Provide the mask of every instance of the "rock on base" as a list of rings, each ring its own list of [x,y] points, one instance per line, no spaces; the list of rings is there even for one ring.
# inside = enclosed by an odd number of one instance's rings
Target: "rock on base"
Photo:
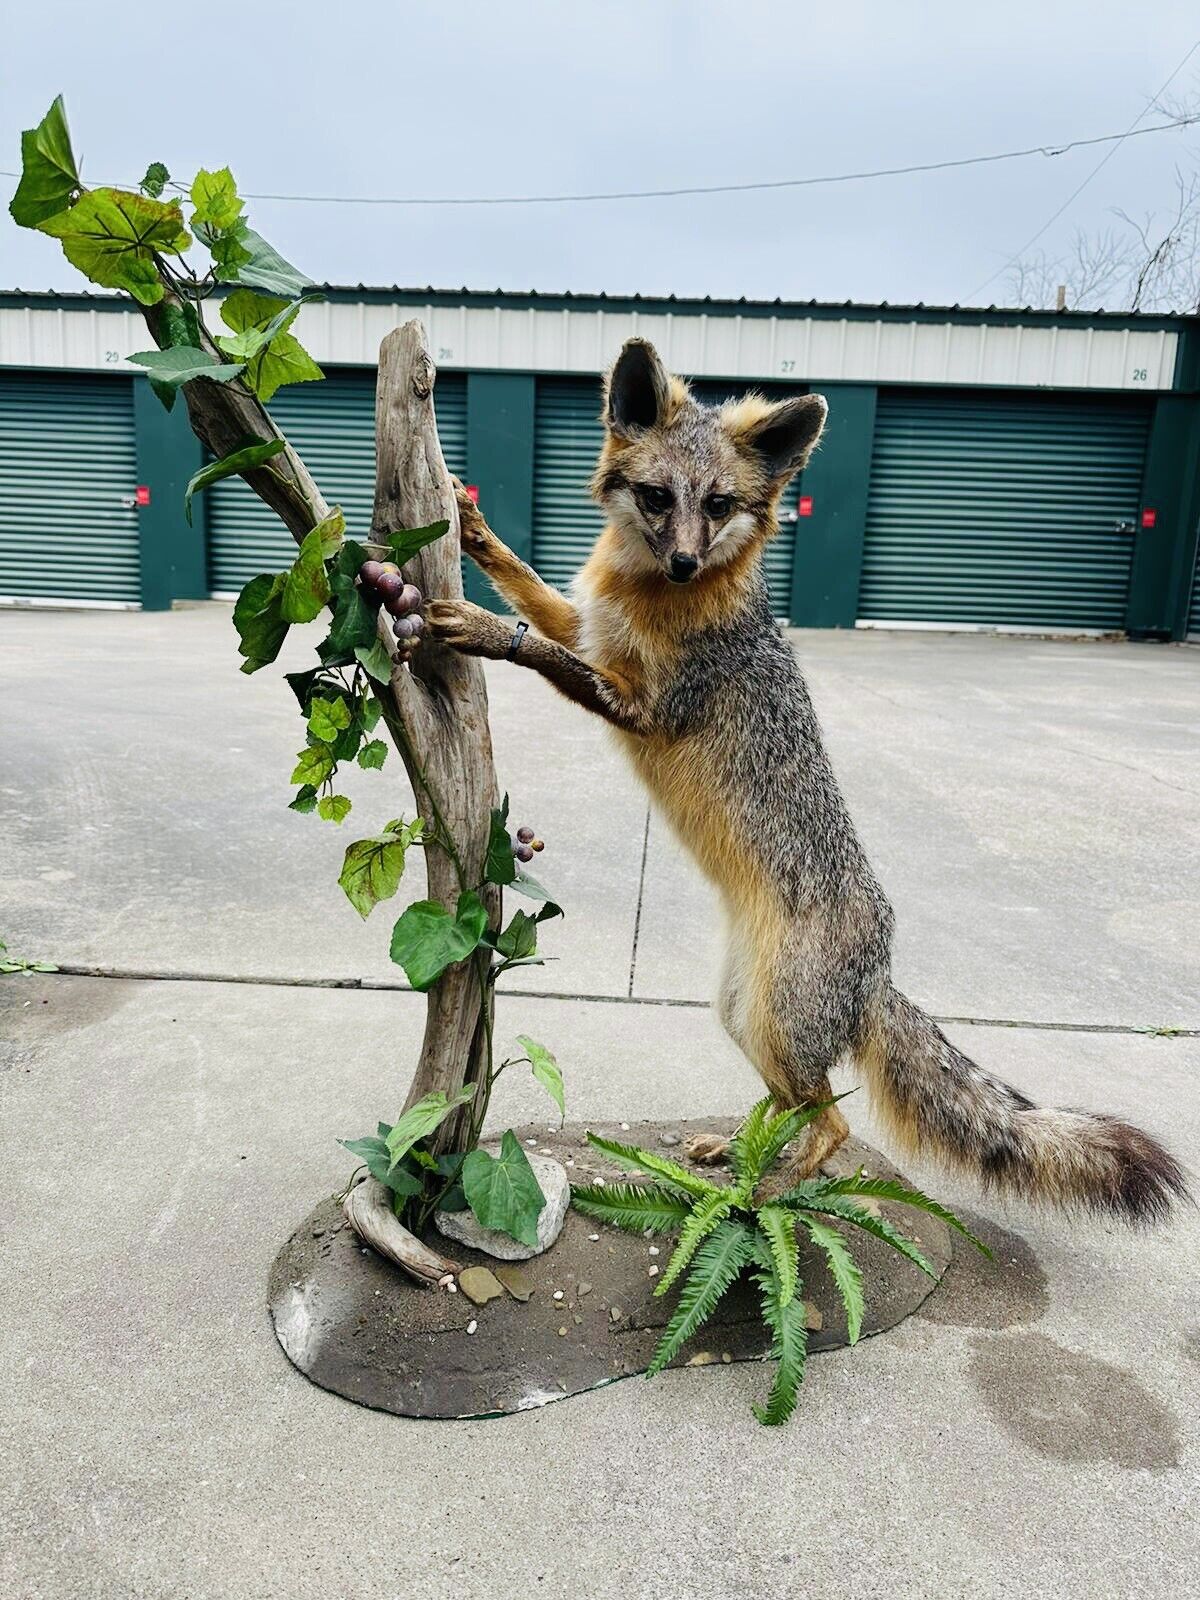
[[[505,1233],[482,1226],[469,1209],[456,1212],[439,1211],[434,1214],[434,1222],[439,1231],[447,1237],[493,1257],[504,1260],[526,1260],[542,1253],[554,1243],[563,1227],[570,1199],[570,1183],[565,1167],[554,1158],[527,1151],[529,1162],[546,1201],[537,1221],[537,1243],[532,1247],[526,1246]]]

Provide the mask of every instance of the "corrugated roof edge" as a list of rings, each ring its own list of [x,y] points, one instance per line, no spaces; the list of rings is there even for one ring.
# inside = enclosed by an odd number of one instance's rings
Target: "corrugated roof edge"
[[[449,288],[320,284],[315,286],[326,298],[337,301],[412,304],[470,304],[487,309],[494,307],[560,309],[654,314],[772,316],[804,316],[826,319],[976,322],[980,320],[1179,329],[1200,327],[1200,315],[1184,313],[1147,313],[1123,311],[1078,311],[992,305],[982,307],[879,303],[734,299],[707,297],[628,295],[601,293],[453,289]],[[0,289],[0,305],[67,307],[80,304],[116,309],[132,306],[125,295],[86,291],[28,290],[18,288]]]

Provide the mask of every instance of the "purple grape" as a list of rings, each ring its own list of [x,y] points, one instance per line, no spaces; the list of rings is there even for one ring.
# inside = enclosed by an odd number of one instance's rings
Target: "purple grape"
[[[359,570],[359,577],[363,586],[369,588],[374,588],[384,573],[384,567],[382,563],[376,560],[366,560]]]
[[[395,604],[404,587],[402,579],[398,571],[394,572],[385,571],[377,581],[375,585],[375,591],[388,611],[395,615]]]
[[[533,829],[527,826],[523,826],[517,829],[516,838],[519,842],[526,844],[531,844],[535,837],[535,833]]]
[[[540,852],[544,850],[545,846],[544,841],[534,838],[530,843],[530,848],[535,852]]]
[[[393,633],[398,641],[408,640],[414,637],[414,633],[411,618],[403,617],[395,620],[393,624]]]
[[[424,630],[425,625],[423,616],[419,612],[411,615],[408,619],[412,637],[416,638],[420,637]]]
[[[411,583],[406,583],[401,593],[401,597],[406,613],[418,611],[423,603],[423,596],[421,590],[415,585]]]
[[[521,843],[517,845],[514,852],[516,859],[524,863],[531,861],[534,854],[533,850],[529,845]]]

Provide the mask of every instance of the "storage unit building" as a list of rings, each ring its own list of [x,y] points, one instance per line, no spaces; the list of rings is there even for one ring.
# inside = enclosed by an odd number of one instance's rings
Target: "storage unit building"
[[[661,300],[333,287],[302,310],[296,331],[328,374],[324,382],[281,389],[270,408],[354,531],[365,532],[372,503],[374,359],[384,333],[414,315],[424,321],[439,374],[435,395],[444,450],[452,470],[474,484],[499,533],[554,584],[569,584],[602,526],[587,490],[600,440],[600,374],[629,335],[645,336],[711,402],[755,388],[779,396],[818,390],[830,400],[830,422],[819,452],[785,497],[779,537],[766,550],[766,572],[777,614],[799,626],[914,626],[1123,631],[1166,639],[1199,630],[1200,318],[1007,310]],[[0,599],[162,605],[177,597],[231,594],[257,572],[278,570],[292,549],[286,533],[238,480],[197,496],[194,527],[182,521],[179,491],[203,460],[180,405],[168,419],[127,357],[149,343],[139,312],[119,296],[0,294]],[[494,603],[484,579],[470,572],[468,593]]]

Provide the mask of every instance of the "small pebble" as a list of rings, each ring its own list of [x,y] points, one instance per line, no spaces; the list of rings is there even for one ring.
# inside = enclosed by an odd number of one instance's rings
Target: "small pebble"
[[[618,1306],[614,1305],[609,1311],[610,1319],[614,1322],[621,1320],[623,1313],[622,1309]]]
[[[568,1330],[566,1326],[561,1326],[558,1330],[559,1336],[566,1336]]]
[[[561,1301],[564,1297],[564,1292],[561,1290],[557,1290],[553,1292],[553,1299],[556,1301]]]
[[[620,1128],[625,1131],[628,1131],[630,1128],[630,1123],[622,1121],[620,1124]]]
[[[677,1146],[680,1142],[680,1134],[668,1131],[659,1134],[659,1142],[665,1146]]]
[[[537,1139],[531,1137],[526,1140],[527,1145],[531,1146],[536,1147],[538,1143]]]
[[[454,1294],[458,1292],[457,1284],[452,1281],[446,1285],[449,1293]]]
[[[591,1293],[593,1287],[591,1283],[586,1281],[581,1281],[578,1286],[578,1293],[581,1298]]]
[[[660,1254],[660,1248],[652,1244],[649,1248],[648,1253],[650,1256],[655,1257]]]
[[[651,1265],[648,1270],[648,1276],[653,1277],[659,1274],[659,1269],[657,1265]]]
[[[598,1233],[591,1233],[587,1236],[590,1241],[595,1242],[599,1240],[600,1236]]]
[[[476,1332],[478,1324],[476,1320],[473,1319],[467,1324],[466,1331],[467,1335],[472,1335]]]
[[[580,1325],[582,1323],[582,1319],[580,1315],[575,1315],[573,1320],[576,1325]]]
[[[722,1352],[721,1359],[724,1364],[732,1364],[732,1353],[726,1351]]]

